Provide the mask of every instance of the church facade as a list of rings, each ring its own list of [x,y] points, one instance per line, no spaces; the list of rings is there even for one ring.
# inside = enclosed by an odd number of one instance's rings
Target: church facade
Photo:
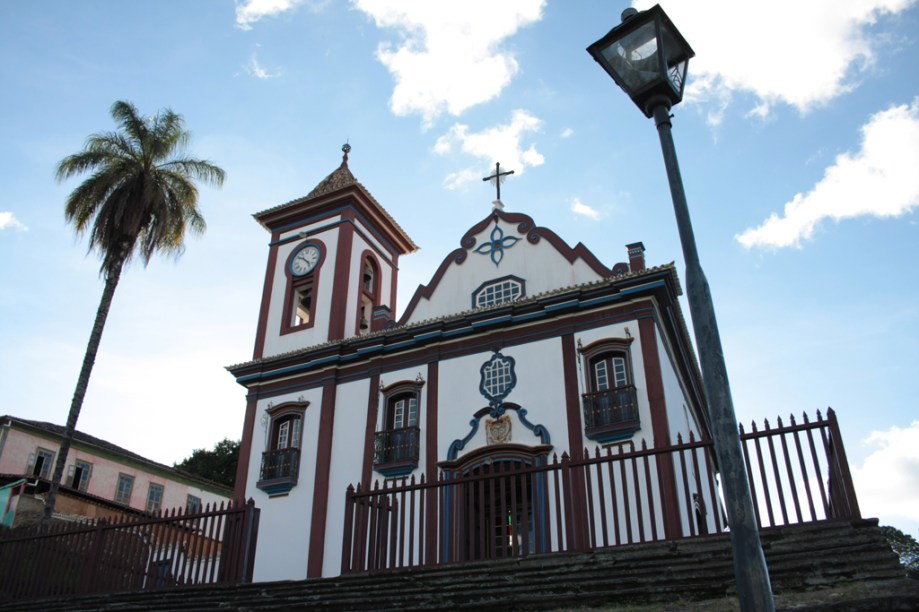
[[[422,480],[429,483],[484,473],[497,464],[535,469],[559,458],[669,446],[679,438],[707,438],[701,379],[678,300],[681,290],[673,265],[647,267],[642,243],[627,244],[628,262],[607,267],[582,244],[572,246],[525,214],[504,211],[499,199],[493,212],[467,230],[425,285],[420,285],[398,319],[395,304],[400,258],[417,250],[416,244],[350,172],[346,147],[343,163],[307,196],[254,215],[271,235],[253,359],[227,368],[248,391],[236,494],[254,499],[261,512],[254,580],[298,579],[337,575],[350,563],[346,543],[352,540],[348,485],[364,491]],[[500,516],[502,534],[522,519],[534,544],[521,546],[532,553],[559,550],[561,517],[550,480],[534,476],[533,485],[499,500],[483,493],[460,511],[455,500],[411,509],[410,524],[428,515],[432,535],[423,543],[406,537],[409,559],[426,549],[428,563],[450,557],[449,542],[466,541],[466,558],[488,555],[462,536],[478,506]],[[659,539],[719,529],[719,504],[714,490],[701,486],[700,476],[659,460],[644,464],[645,476],[620,483],[648,496],[653,508],[636,519]],[[587,503],[582,515],[616,514],[617,508]],[[652,478],[660,495],[648,495]]]

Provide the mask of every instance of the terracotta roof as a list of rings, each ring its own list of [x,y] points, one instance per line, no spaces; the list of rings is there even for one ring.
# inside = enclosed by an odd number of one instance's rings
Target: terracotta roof
[[[144,463],[166,471],[175,473],[184,478],[196,481],[212,489],[230,490],[225,486],[190,473],[151,460],[124,448],[77,430],[74,433],[74,441],[78,442],[120,455],[138,462]],[[25,425],[41,430],[59,437],[63,436],[65,432],[65,427],[54,423],[30,420],[10,415],[0,416],[0,422],[8,421]]]

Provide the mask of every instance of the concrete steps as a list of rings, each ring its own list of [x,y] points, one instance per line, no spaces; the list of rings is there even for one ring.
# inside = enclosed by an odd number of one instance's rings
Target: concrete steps
[[[33,600],[0,604],[0,610],[259,610],[305,608],[312,610],[363,610],[404,609],[449,610],[470,609],[499,611],[563,608],[631,603],[636,605],[726,597],[733,593],[734,583],[730,541],[725,534],[692,539],[616,547],[587,553],[562,553],[440,567],[354,575],[326,579],[163,590],[149,593],[129,593],[62,599]],[[903,577],[902,568],[877,527],[876,520],[853,523],[827,523],[763,530],[762,539],[774,591],[806,591],[854,582],[891,580]]]

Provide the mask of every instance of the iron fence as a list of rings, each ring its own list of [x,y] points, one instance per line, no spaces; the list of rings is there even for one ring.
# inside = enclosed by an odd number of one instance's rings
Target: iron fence
[[[499,458],[466,470],[442,471],[434,481],[423,476],[388,480],[368,488],[349,486],[346,495],[341,568],[342,574],[564,551],[580,551],[660,540],[702,536],[727,530],[712,441],[690,435],[687,440],[679,436],[675,444],[652,448],[626,443],[609,445],[575,457]],[[760,529],[797,523],[861,518],[835,414],[830,408],[825,419],[818,411],[816,421],[781,423],[739,432]]]
[[[42,530],[38,527],[11,530],[0,536],[0,601],[40,597],[82,595],[96,593],[148,590],[172,586],[251,582],[258,526],[259,509],[251,501],[208,505],[202,510],[191,512],[175,509],[154,515],[124,516],[114,520],[103,519],[74,523],[55,523]]]

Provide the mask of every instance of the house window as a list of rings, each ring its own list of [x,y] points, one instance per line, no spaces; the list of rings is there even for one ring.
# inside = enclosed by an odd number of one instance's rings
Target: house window
[[[315,322],[316,310],[316,293],[318,289],[318,277],[323,258],[324,246],[317,241],[312,240],[302,244],[293,250],[286,263],[285,270],[287,277],[287,287],[285,301],[285,312],[282,318],[282,325],[281,334],[288,333],[312,326]]]
[[[81,460],[76,460],[70,469],[69,475],[71,487],[80,491],[85,492],[87,489],[92,470],[92,464]]]
[[[273,496],[286,494],[298,482],[303,417],[308,402],[299,402],[279,405],[268,410],[269,426],[266,449],[263,453],[259,480],[256,486]]]
[[[47,479],[50,477],[55,455],[55,452],[42,448],[38,448],[35,454],[30,457],[31,471],[32,475],[40,478]]]
[[[302,326],[311,322],[313,313],[313,285],[311,281],[306,281],[295,288],[295,293],[293,313],[292,326]]]
[[[379,268],[374,258],[368,251],[363,257],[361,267],[360,294],[358,308],[358,317],[356,334],[360,335],[372,332],[372,320],[374,307],[379,304]]]
[[[134,482],[134,477],[126,474],[119,474],[114,501],[126,505],[130,505]]]
[[[388,411],[392,420],[391,429],[401,429],[405,427],[417,426],[417,419],[418,415],[417,408],[417,394],[412,392],[402,394],[392,400]]]
[[[164,487],[163,485],[152,483],[149,486],[146,507],[146,512],[151,513],[157,513],[161,510]]]
[[[201,498],[193,495],[187,495],[186,510],[186,514],[199,513],[202,509],[202,502]]]
[[[473,308],[481,308],[516,301],[524,295],[524,281],[518,277],[508,276],[484,284],[473,292],[472,303]]]
[[[374,284],[376,276],[375,266],[370,258],[365,258],[362,274],[362,285],[363,291],[370,294],[374,294]]]
[[[382,389],[383,396],[383,410],[382,429],[376,432],[374,442],[374,468],[379,472],[389,477],[407,474],[417,467],[420,454],[419,401],[422,381],[403,381]]]
[[[582,395],[586,437],[602,443],[609,443],[631,437],[640,427],[636,389],[632,381],[630,349],[632,338],[623,339],[606,339],[581,349],[584,358],[588,392]]]

